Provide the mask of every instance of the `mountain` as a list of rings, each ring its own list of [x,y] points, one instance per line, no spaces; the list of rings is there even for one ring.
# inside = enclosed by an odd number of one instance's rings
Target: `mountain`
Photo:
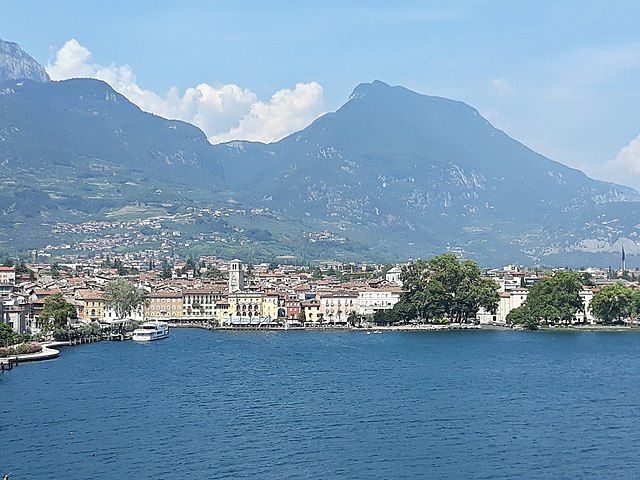
[[[37,63],[34,59],[21,49],[18,44],[4,41],[0,39],[0,83],[9,80],[16,80],[25,79],[40,82],[44,82],[51,81],[44,67]]]
[[[640,194],[629,187],[598,181],[535,152],[495,128],[473,108],[461,102],[424,95],[377,81],[359,85],[340,110],[320,117],[307,128],[272,144],[239,141],[213,146],[198,128],[180,121],[168,120],[146,113],[101,81],[84,79],[50,82],[43,68],[16,45],[0,41],[0,74],[9,79],[0,83],[0,250],[15,251],[47,246],[54,249],[90,239],[85,249],[101,249],[105,238],[112,238],[107,248],[179,248],[192,253],[242,257],[248,261],[271,261],[277,255],[296,255],[302,258],[387,261],[429,256],[450,250],[488,265],[516,262],[574,265],[608,262],[613,265],[622,245],[628,255],[640,254],[637,220],[640,216]]]
[[[218,147],[227,182],[251,201],[298,218],[306,218],[309,225],[348,235],[352,239],[368,243],[373,251],[391,256],[426,256],[445,250],[453,250],[476,257],[543,261],[547,255],[558,254],[593,253],[575,243],[591,236],[602,239],[597,215],[612,209],[622,215],[635,207],[640,195],[631,188],[591,179],[581,172],[551,160],[531,150],[494,127],[473,108],[461,102],[420,94],[376,81],[357,87],[346,104],[336,112],[325,115],[304,130],[273,144],[231,142]],[[583,228],[587,219],[593,226],[587,232]],[[613,250],[616,239],[606,238]],[[571,239],[579,231],[582,237]]]
[[[106,211],[135,203],[161,203],[190,202],[192,197],[209,194],[222,180],[222,169],[202,131],[186,122],[168,120],[143,112],[104,82],[87,79],[76,79],[59,82],[6,81],[0,85],[0,184],[7,188],[0,189],[0,211],[5,221],[15,222],[30,218],[42,219],[69,218],[69,210],[82,219],[84,214]]]

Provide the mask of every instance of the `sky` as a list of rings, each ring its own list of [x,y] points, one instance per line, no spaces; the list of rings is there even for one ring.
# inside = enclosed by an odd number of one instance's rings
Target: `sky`
[[[272,142],[303,128],[320,115],[340,108],[358,84],[378,79],[393,85],[401,85],[421,93],[461,100],[478,109],[491,123],[537,152],[600,179],[613,181],[640,189],[640,4],[637,0],[547,0],[349,1],[252,1],[140,0],[82,1],[0,0],[0,39],[17,42],[58,80],[81,76],[103,79],[141,108],[166,117],[187,120],[203,129],[212,143],[238,139]]]

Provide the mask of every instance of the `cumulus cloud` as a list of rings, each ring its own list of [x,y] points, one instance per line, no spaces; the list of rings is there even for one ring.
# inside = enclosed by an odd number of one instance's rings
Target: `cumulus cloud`
[[[275,138],[282,138],[290,133],[302,129],[321,114],[322,97],[323,91],[321,86],[315,82],[305,84],[301,83],[296,85],[294,90],[284,89],[277,92],[272,96],[269,103],[258,101],[251,105],[249,113],[242,118],[238,127],[232,129],[226,133],[214,136],[211,141],[218,143],[233,140],[239,138],[261,141],[269,141],[268,136]],[[267,137],[264,132],[268,132]]]
[[[626,169],[636,174],[640,174],[640,135],[639,135],[626,146],[621,149],[616,158],[608,162],[609,166],[616,168],[621,167]]]
[[[610,160],[604,164],[601,170],[601,176],[610,180],[626,184],[630,184],[636,188],[640,185],[640,135],[639,135],[627,145],[622,148],[614,159]]]
[[[52,80],[62,80],[72,78],[96,78],[104,81],[143,110],[168,118],[181,120],[194,124],[204,131],[212,143],[241,139],[266,142],[276,141],[306,126],[323,113],[323,88],[315,82],[297,84],[294,89],[283,89],[275,93],[268,102],[261,101],[255,93],[234,84],[215,86],[205,83],[187,89],[183,92],[174,87],[163,95],[143,88],[138,83],[133,69],[129,65],[117,66],[113,64],[106,66],[91,62],[91,52],[74,39],[70,39],[56,54],[54,61],[47,64],[47,70]]]
[[[619,151],[615,158],[597,165],[591,163],[587,164],[577,165],[592,177],[613,182],[632,187],[640,192],[640,134]]]

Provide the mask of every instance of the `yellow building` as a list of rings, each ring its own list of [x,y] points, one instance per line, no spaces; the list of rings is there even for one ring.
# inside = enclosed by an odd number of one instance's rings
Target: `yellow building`
[[[75,296],[78,318],[80,321],[89,323],[93,321],[102,322],[104,321],[104,296],[102,291],[96,290],[79,289],[75,291]]]
[[[286,317],[286,311],[284,307],[285,303],[285,296],[274,293],[266,293],[263,298],[262,305],[262,316],[273,320]]]
[[[305,300],[301,302],[301,313],[304,313],[305,322],[319,322],[323,320],[322,316],[321,318],[320,302],[319,300],[314,298],[314,299]]]
[[[260,292],[236,292],[234,293],[230,293],[228,298],[229,302],[229,310],[230,318],[247,318],[264,317],[262,308],[265,295]]]
[[[223,322],[230,319],[230,304],[228,299],[226,296],[217,302],[216,301],[215,310],[215,316],[218,320]]]
[[[146,294],[144,308],[144,318],[154,320],[180,320],[183,316],[183,296],[182,292],[156,292]]]
[[[208,288],[194,289],[183,291],[183,319],[211,319],[215,317],[216,303],[223,299],[224,287],[217,286]]]

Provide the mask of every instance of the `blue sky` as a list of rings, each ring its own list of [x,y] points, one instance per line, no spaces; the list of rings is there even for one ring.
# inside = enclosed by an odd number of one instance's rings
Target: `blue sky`
[[[214,143],[238,137],[269,141],[303,127],[321,113],[338,109],[357,84],[378,79],[425,93],[465,101],[513,137],[550,158],[582,169],[595,178],[610,179],[640,188],[640,28],[640,2],[627,0],[505,1],[350,1],[299,2],[279,1],[179,1],[148,0],[96,2],[22,0],[2,3],[0,38],[17,42],[56,77],[93,76],[106,80],[145,110],[198,123]]]

